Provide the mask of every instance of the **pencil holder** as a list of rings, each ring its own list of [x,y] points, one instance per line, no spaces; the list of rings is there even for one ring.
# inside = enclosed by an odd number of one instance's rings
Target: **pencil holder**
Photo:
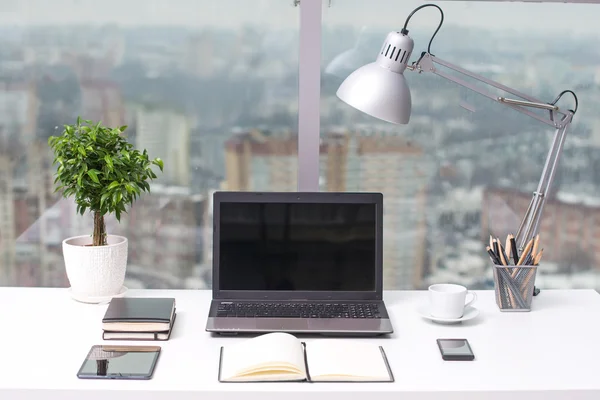
[[[530,265],[514,266],[495,265],[493,270],[496,302],[501,311],[530,311],[533,295],[537,266]]]

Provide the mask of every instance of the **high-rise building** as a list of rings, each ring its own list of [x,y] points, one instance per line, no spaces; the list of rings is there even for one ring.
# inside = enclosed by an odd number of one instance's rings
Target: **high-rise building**
[[[13,181],[12,177],[14,164],[8,155],[0,153],[0,261],[2,265],[1,271],[2,273],[0,281],[5,282],[14,282],[15,278],[15,225],[13,191]]]
[[[432,175],[432,168],[425,158],[423,150],[400,137],[363,134],[332,133],[323,136],[320,152],[321,189],[325,191],[384,192],[384,282],[394,288],[421,287],[426,263],[426,242],[427,224],[425,211],[427,196],[426,187]],[[255,131],[235,136],[226,143],[226,180],[223,186],[225,190],[280,191],[297,191],[297,135],[276,136]]]
[[[296,135],[273,135],[257,131],[237,135],[225,143],[225,170],[226,180],[224,184],[226,190],[239,191],[297,191],[297,163],[298,159],[297,140]]]
[[[86,120],[101,121],[103,125],[115,128],[119,127],[125,124],[125,107],[119,86],[115,82],[105,81],[93,80],[91,81],[83,81],[80,83],[81,97],[81,117]]]
[[[37,116],[39,107],[34,84],[10,83],[0,82],[0,146],[6,149],[6,146],[12,146],[17,143],[24,144],[32,142],[35,136],[37,127]]]
[[[128,227],[126,234],[129,241],[129,261],[131,265],[130,272],[138,278],[152,287],[152,280],[159,280],[170,287],[176,287],[184,285],[181,280],[192,275],[197,261],[197,252],[202,250],[197,247],[197,212],[198,198],[190,194],[189,188],[152,184],[152,193],[143,195],[131,208],[126,219]]]
[[[214,72],[216,62],[214,48],[214,39],[213,35],[207,32],[203,32],[194,35],[189,38],[186,47],[184,64],[185,71],[193,76],[204,78],[211,76]]]
[[[23,162],[25,149],[33,145],[37,127],[37,117],[39,106],[34,84],[30,84],[10,82],[1,82],[0,87],[0,254],[4,275],[2,281],[13,284],[19,281],[19,269],[17,263],[17,251],[15,243],[18,233],[16,229],[15,194],[15,187],[19,185],[20,180],[25,181],[25,176],[33,174],[44,175],[42,170],[33,168]]]
[[[68,236],[65,227],[70,225],[60,220],[59,209],[54,206],[60,194],[54,193],[53,176],[53,170],[51,166],[51,152],[45,141],[36,140],[24,147],[24,157],[13,160],[12,169],[6,169],[11,175],[11,179],[6,181],[10,187],[2,188],[2,193],[12,200],[12,209],[10,217],[5,220],[11,225],[13,230],[13,240],[10,246],[15,253],[16,257],[12,266],[15,270],[11,275],[12,284],[26,286],[63,286],[66,282],[61,251],[61,241]],[[74,205],[71,210],[72,214],[76,214]],[[6,263],[5,268],[10,269],[10,265]]]
[[[104,52],[106,53],[106,57],[113,67],[122,65],[126,51],[126,44],[125,35],[121,27],[116,24],[109,24],[103,28],[103,42]]]
[[[190,141],[191,131],[189,122],[185,115],[170,110],[153,107],[142,106],[137,110],[136,121],[136,147],[141,151],[145,148],[151,158],[160,157],[164,162],[164,171],[158,174],[157,182],[169,185],[190,187]]]
[[[384,238],[383,246],[384,280],[385,286],[404,289],[422,287],[427,260],[427,249],[426,245],[427,227],[426,211],[427,201],[427,185],[433,174],[432,164],[428,163],[423,151],[420,147],[413,145],[403,137],[372,134],[352,134],[340,144],[340,138],[336,137],[337,146],[327,146],[326,171],[328,178],[325,184],[328,190],[334,190],[355,192],[380,192],[384,194],[384,218],[383,222]]]

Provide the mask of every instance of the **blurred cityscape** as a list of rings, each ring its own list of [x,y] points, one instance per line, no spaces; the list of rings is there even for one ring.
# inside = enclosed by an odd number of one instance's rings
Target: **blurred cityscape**
[[[212,261],[212,193],[217,190],[297,191],[298,31],[297,22],[281,28],[247,24],[234,28],[166,26],[130,27],[108,23],[97,26],[37,25],[0,28],[0,286],[68,286],[62,255],[62,239],[91,232],[92,216],[77,216],[74,203],[54,192],[53,171],[47,137],[61,133],[63,124],[75,122],[77,115],[113,126],[129,125],[126,134],[135,146],[165,160],[165,172],[118,223],[110,216],[107,231],[129,237],[128,288],[210,288]],[[406,73],[413,96],[413,113],[409,126],[393,126],[363,115],[335,98],[336,88],[353,69],[373,61],[390,27],[324,24],[322,50],[320,183],[322,191],[375,191],[384,193],[384,282],[387,289],[423,288],[434,282],[458,282],[474,289],[492,287],[492,273],[484,247],[490,234],[501,237],[515,232],[536,186],[553,135],[545,125],[429,74]],[[574,89],[581,105],[566,143],[555,184],[546,206],[541,231],[545,259],[536,284],[548,288],[600,288],[600,113],[600,54],[597,34],[554,37],[522,31],[448,25],[433,45],[439,56],[546,101],[552,101],[562,89]],[[415,54],[426,48],[428,29],[415,35]],[[572,107],[567,96],[561,106]],[[600,7],[587,7],[600,15]]]

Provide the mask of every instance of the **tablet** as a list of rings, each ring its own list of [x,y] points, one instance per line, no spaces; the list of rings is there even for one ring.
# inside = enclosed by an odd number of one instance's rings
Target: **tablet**
[[[160,346],[117,346],[93,345],[90,350],[77,374],[78,378],[87,379],[151,379],[161,350]]]

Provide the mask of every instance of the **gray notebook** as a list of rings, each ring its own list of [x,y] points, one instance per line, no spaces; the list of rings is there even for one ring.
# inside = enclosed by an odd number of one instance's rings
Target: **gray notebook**
[[[102,320],[103,330],[115,332],[162,332],[170,330],[175,313],[175,298],[147,298],[125,297],[112,299]]]
[[[220,382],[282,382],[286,381],[311,382],[393,382],[394,378],[383,347],[372,343],[347,339],[317,339],[306,343],[287,333],[269,333],[242,342],[238,342],[221,348],[218,378]]]

